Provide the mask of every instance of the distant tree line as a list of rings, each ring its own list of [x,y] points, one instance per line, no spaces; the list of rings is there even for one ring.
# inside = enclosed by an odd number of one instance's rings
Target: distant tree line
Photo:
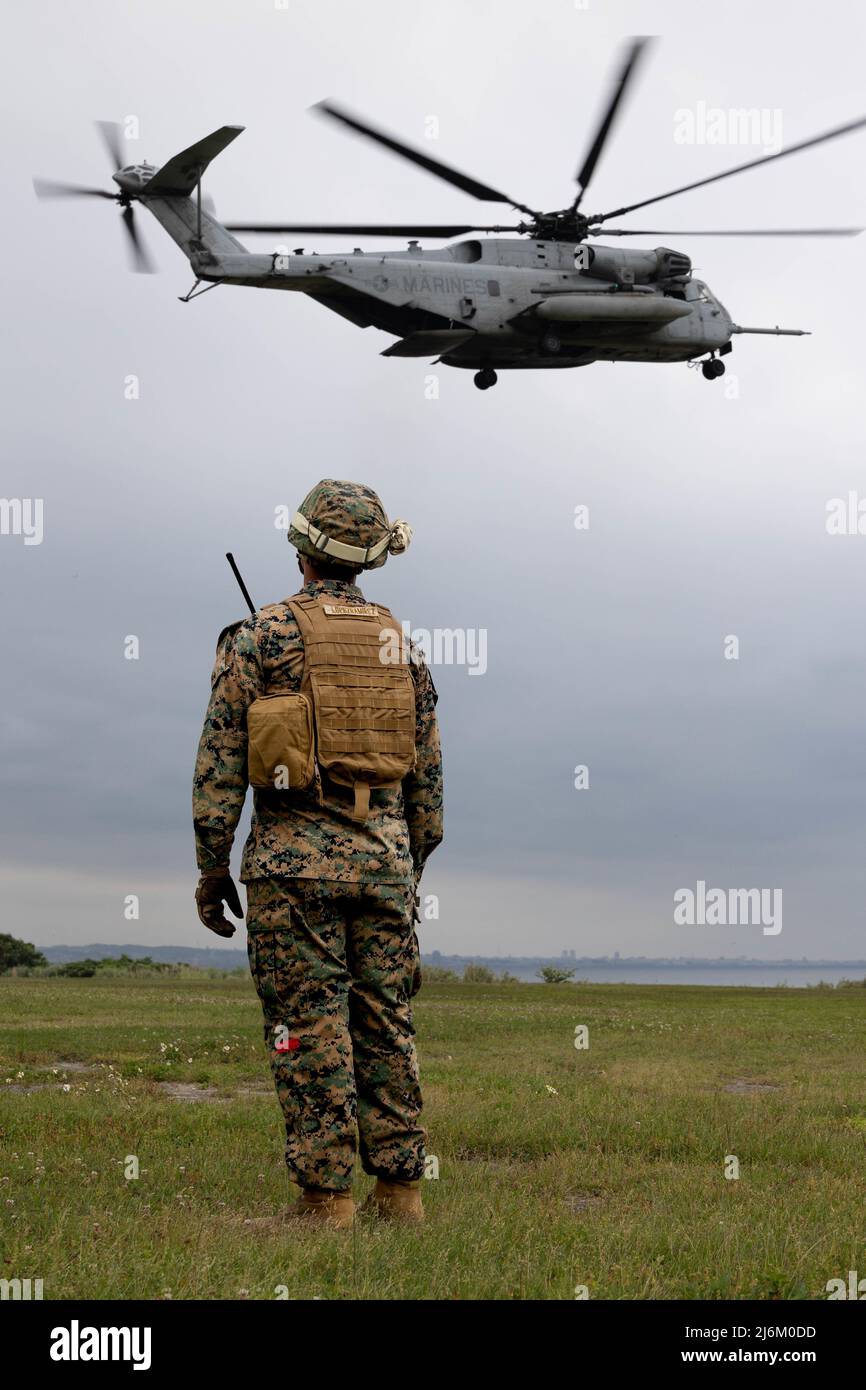
[[[33,944],[18,939],[8,934],[0,934],[0,974],[4,974],[19,967],[34,967],[47,966],[48,962],[44,955],[36,949]]]
[[[470,962],[464,968],[462,975],[449,968],[429,964],[425,962],[422,967],[423,981],[429,984],[454,983],[476,984],[522,984],[520,979],[506,970],[498,976],[487,966],[478,962]],[[574,976],[574,970],[548,965],[537,973],[545,983],[556,984],[568,982]]]
[[[52,964],[34,945],[7,934],[0,934],[0,975],[13,973],[27,976],[86,978],[101,974],[137,974],[141,973],[178,974],[192,968],[176,963],[154,961],[151,957],[133,958],[126,954],[118,956],[95,959],[86,958],[61,964]]]

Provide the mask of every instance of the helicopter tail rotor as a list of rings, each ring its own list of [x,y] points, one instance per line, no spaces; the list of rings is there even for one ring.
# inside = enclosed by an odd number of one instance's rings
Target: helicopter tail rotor
[[[78,184],[34,178],[33,185],[36,196],[41,199],[51,199],[85,197],[114,201],[121,206],[122,218],[129,255],[130,267],[135,273],[153,273],[156,269],[139,236],[132,204],[136,196],[135,192],[129,187],[124,164],[121,126],[116,122],[98,121],[94,123],[101,136],[109,156],[113,177],[119,186],[119,191],[115,192]]]

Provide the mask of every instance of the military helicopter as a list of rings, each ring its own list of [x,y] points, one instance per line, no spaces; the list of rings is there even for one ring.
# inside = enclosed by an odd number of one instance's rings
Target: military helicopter
[[[690,257],[666,246],[634,250],[587,244],[595,237],[792,236],[838,237],[858,235],[862,228],[654,231],[605,226],[609,220],[845,135],[866,125],[865,117],[686,185],[598,214],[585,214],[580,208],[648,41],[632,39],[576,177],[577,191],[568,207],[543,213],[409,146],[326,100],[313,110],[402,157],[482,202],[506,204],[524,216],[514,225],[219,223],[202,197],[201,179],[210,162],[242,132],[243,126],[224,126],[161,165],[124,166],[119,126],[98,122],[112,160],[118,192],[33,180],[39,197],[94,196],[119,203],[136,271],[153,269],[134,222],[133,203],[145,205],[188,257],[196,279],[184,303],[221,284],[299,291],[360,327],[374,326],[397,338],[382,356],[429,358],[448,366],[473,370],[476,387],[484,391],[497,382],[497,369],[574,368],[599,361],[699,363],[706,379],[721,377],[735,334],[803,335],[805,330],[741,327],[702,280],[693,279]],[[302,248],[265,254],[248,252],[233,233],[382,236],[408,239],[407,250],[309,254]],[[486,234],[427,251],[418,238],[461,238],[473,233]]]

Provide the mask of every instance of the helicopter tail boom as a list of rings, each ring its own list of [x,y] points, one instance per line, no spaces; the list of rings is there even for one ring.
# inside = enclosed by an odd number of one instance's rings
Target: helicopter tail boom
[[[243,130],[243,126],[223,126],[173,157],[158,170],[136,193],[137,199],[149,209],[188,258],[244,254],[246,249],[208,210],[200,205],[200,186],[202,175],[212,160],[228,146]]]
[[[195,199],[187,196],[177,195],[154,196],[143,195],[140,202],[153,214],[190,261],[206,259],[209,254],[214,257],[248,254],[245,247],[208,211],[199,208]]]

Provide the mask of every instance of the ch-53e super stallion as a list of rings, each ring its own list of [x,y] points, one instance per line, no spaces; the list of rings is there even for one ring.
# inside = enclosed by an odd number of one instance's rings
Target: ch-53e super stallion
[[[509,204],[523,219],[510,225],[219,223],[202,199],[201,180],[206,167],[244,128],[224,126],[157,168],[147,163],[124,167],[119,126],[99,122],[114,165],[116,192],[34,180],[39,196],[96,196],[119,203],[136,270],[152,269],[134,222],[133,203],[147,207],[188,257],[196,279],[185,303],[219,284],[300,291],[360,327],[374,326],[397,337],[382,356],[432,358],[448,366],[475,370],[475,383],[482,391],[497,383],[497,369],[579,367],[598,361],[683,362],[701,366],[705,379],[721,377],[734,335],[746,333],[802,335],[803,330],[741,327],[703,281],[693,279],[690,257],[666,246],[635,250],[587,244],[594,237],[731,236],[852,236],[862,228],[765,229],[670,232],[604,226],[609,220],[847,134],[866,125],[866,116],[708,177],[604,213],[586,215],[580,207],[647,41],[632,41],[576,178],[577,192],[567,208],[541,212],[393,138],[327,101],[314,109],[484,202]],[[250,253],[233,233],[382,236],[408,239],[407,250],[336,253]],[[471,233],[486,233],[436,249],[422,249],[417,238],[459,238]]]

